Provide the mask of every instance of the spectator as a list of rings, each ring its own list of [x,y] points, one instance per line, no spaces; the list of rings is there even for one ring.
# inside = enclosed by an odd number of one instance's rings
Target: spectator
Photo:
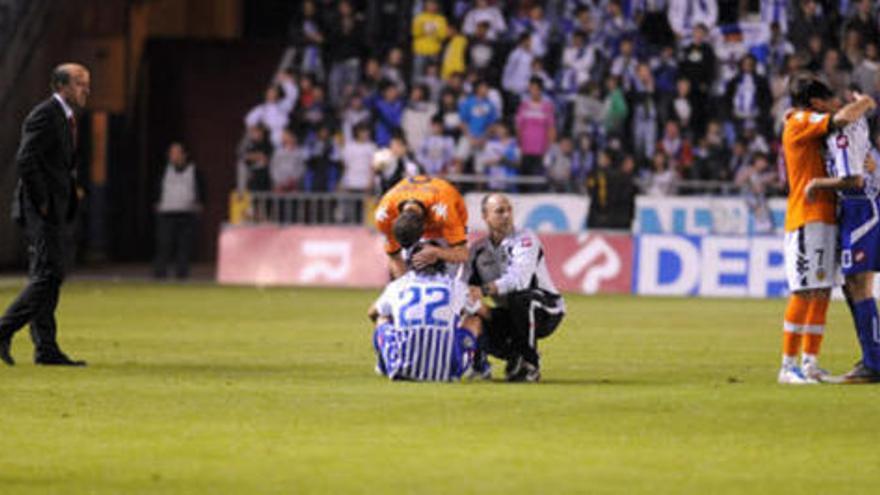
[[[318,127],[314,137],[307,142],[306,149],[306,162],[307,172],[305,180],[306,185],[305,190],[312,192],[327,192],[335,190],[340,174],[340,155],[338,145],[328,124],[323,124]]]
[[[796,47],[807,46],[808,40],[813,36],[817,36],[823,40],[828,39],[832,44],[836,44],[836,40],[833,40],[831,30],[827,20],[823,15],[816,0],[803,0],[799,2],[799,8],[795,8],[795,15],[788,27],[788,37]]]
[[[431,120],[437,111],[437,106],[433,103],[426,100],[426,88],[421,86],[414,86],[410,94],[409,101],[403,113],[401,124],[407,141],[413,149],[419,149],[423,141],[430,132],[430,125]]]
[[[728,168],[729,157],[724,142],[720,124],[714,121],[708,125],[706,133],[699,139],[699,144],[694,151],[694,164],[691,169],[689,178],[693,180],[710,181],[730,181],[733,177]]]
[[[741,170],[747,167],[751,161],[751,157],[748,151],[748,144],[745,140],[740,138],[735,141],[732,147],[730,158],[728,164],[728,176],[735,177],[739,174]]]
[[[572,180],[574,192],[583,193],[586,191],[586,179],[590,172],[595,168],[596,158],[596,152],[593,145],[593,141],[588,133],[581,133],[577,135],[576,146],[573,160],[572,171]]]
[[[850,71],[862,61],[864,55],[863,48],[864,42],[861,38],[860,32],[855,29],[847,29],[844,33],[842,51],[841,67],[846,71]]]
[[[474,34],[470,39],[468,43],[468,59],[470,67],[484,74],[489,74],[494,71],[495,46],[493,41],[488,38],[489,23],[485,21],[479,23]]]
[[[650,196],[670,196],[676,194],[676,188],[679,178],[674,168],[669,166],[668,158],[663,151],[657,150],[652,157],[650,170],[645,175],[643,182],[643,194]]]
[[[403,56],[403,50],[397,47],[389,49],[385,63],[381,68],[381,76],[384,81],[389,81],[396,85],[398,90],[401,94],[405,93],[407,89]]]
[[[591,80],[591,70],[597,62],[596,46],[587,44],[585,32],[577,31],[572,34],[571,44],[564,49],[562,59],[563,72],[570,72],[574,78],[574,83],[576,88],[581,88]]]
[[[817,72],[821,70],[824,59],[826,48],[823,38],[819,35],[811,35],[808,40],[807,49],[805,54],[806,62],[806,69],[812,72]]]
[[[544,163],[550,191],[559,193],[570,192],[574,191],[572,179],[575,157],[575,153],[574,144],[571,138],[567,136],[563,136],[558,143],[553,144],[548,151],[545,157]]]
[[[791,105],[788,89],[792,73],[795,74],[801,70],[801,65],[802,61],[798,55],[792,55],[786,59],[782,67],[774,71],[770,81],[771,94],[773,99],[773,105],[771,109],[771,113],[773,121],[773,135],[777,136],[781,134],[785,114]]]
[[[740,62],[740,72],[728,83],[725,95],[726,104],[730,115],[738,129],[742,129],[746,122],[757,123],[761,129],[769,132],[769,115],[772,105],[772,97],[769,84],[764,77],[756,73],[756,61],[753,55],[746,55]]]
[[[768,42],[768,47],[767,66],[771,73],[774,73],[781,69],[784,69],[786,60],[795,53],[795,49],[791,42],[785,36],[779,24],[774,23],[770,25],[770,39]]]
[[[770,154],[770,147],[766,140],[760,132],[758,132],[757,124],[751,121],[747,121],[740,132],[741,138],[748,143],[747,151],[751,156],[757,153]]]
[[[621,41],[618,56],[614,58],[611,66],[610,73],[621,81],[621,85],[624,92],[630,92],[637,78],[637,69],[639,62],[635,56],[634,47],[634,42],[630,39],[625,39]]]
[[[462,122],[456,93],[450,89],[447,89],[442,92],[440,107],[438,114],[443,123],[444,130],[444,134],[452,138],[456,141],[461,136],[462,128]]]
[[[780,183],[778,173],[770,167],[769,159],[764,153],[754,155],[751,166],[742,168],[737,174],[735,184],[741,188],[741,192],[755,220],[755,231],[759,233],[769,233],[773,231],[773,221],[767,201],[768,193],[779,188]]]
[[[355,15],[350,0],[341,0],[337,8],[339,16],[333,25],[328,26],[328,33],[333,42],[328,45],[327,52],[330,63],[330,71],[328,85],[328,91],[337,110],[339,104],[348,100],[360,81],[361,61],[364,55],[365,39],[362,23]]]
[[[438,0],[426,0],[424,4],[424,10],[412,20],[412,52],[414,57],[413,62],[413,73],[416,77],[422,75],[427,64],[437,62],[444,41],[448,35],[446,19],[440,11]]]
[[[468,36],[474,35],[476,31],[476,27],[482,22],[486,22],[490,25],[488,35],[490,40],[494,41],[499,39],[507,30],[507,24],[501,11],[497,6],[489,5],[489,0],[476,0],[474,7],[466,14],[462,27],[462,31]]]
[[[609,56],[615,56],[618,52],[623,40],[628,38],[634,34],[637,30],[636,24],[624,14],[620,0],[609,0],[606,4],[604,19],[602,21],[601,37]]]
[[[542,60],[538,58],[533,58],[531,65],[531,71],[529,79],[536,78],[540,79],[542,83],[543,91],[552,94],[555,90],[555,86],[554,81],[544,69],[544,64]]]
[[[609,150],[601,150],[598,155],[597,166],[590,174],[587,179],[587,189],[590,202],[587,223],[588,229],[631,229],[634,197],[636,191],[634,177],[634,160],[632,156],[627,156],[622,162],[620,169],[615,169]]]
[[[666,120],[673,119],[677,120],[687,136],[688,135],[693,135],[696,127],[694,124],[696,114],[700,110],[697,106],[691,90],[691,85],[689,80],[685,78],[681,78],[677,81],[675,98],[671,101],[671,105],[666,114]]]
[[[852,82],[863,91],[871,91],[876,83],[878,74],[880,74],[880,52],[877,41],[870,41],[865,46],[865,55],[861,62],[856,67],[852,75]]]
[[[693,157],[691,143],[681,135],[679,123],[674,120],[670,120],[665,123],[664,132],[658,144],[658,148],[662,150],[670,160],[672,165],[680,172],[684,172],[691,166]],[[682,176],[687,174],[681,173]]]
[[[314,0],[304,0],[302,4],[302,17],[291,24],[289,30],[290,39],[293,45],[299,48],[301,53],[300,64],[300,72],[304,74],[312,74],[322,81],[324,74],[324,68],[322,60],[322,49],[325,39],[323,28],[317,16],[316,6]]]
[[[528,85],[528,98],[520,103],[516,116],[516,126],[518,134],[518,141],[522,155],[521,176],[543,176],[543,156],[551,145],[556,139],[555,114],[554,105],[543,95],[543,82],[538,78],[532,78]]]
[[[464,82],[464,73],[454,73],[446,80],[444,88],[452,91],[455,95],[457,99],[461,97],[465,91]]]
[[[857,0],[855,10],[852,15],[848,18],[844,24],[845,30],[853,30],[859,33],[861,40],[868,41],[876,41],[880,36],[880,30],[878,30],[878,22],[876,8],[876,3],[871,0]],[[875,12],[872,16],[872,8]]]
[[[443,86],[443,82],[439,76],[439,66],[435,63],[427,63],[425,70],[425,74],[414,79],[414,86],[423,86],[427,88],[428,92],[427,100],[435,103],[439,102]]]
[[[369,125],[362,124],[355,127],[355,140],[346,142],[342,151],[343,172],[339,185],[340,189],[349,193],[364,194],[371,192],[373,188],[373,180],[372,161],[377,149],[375,144],[371,140]],[[344,218],[350,221],[361,222],[363,218],[360,202],[354,201],[345,201],[343,214]]]
[[[291,192],[299,189],[306,169],[306,157],[303,150],[299,148],[297,138],[294,132],[289,129],[284,129],[282,137],[282,145],[273,152],[270,162],[270,174],[273,192]]]
[[[849,87],[850,81],[850,76],[849,72],[843,69],[840,57],[840,53],[835,49],[830,49],[825,52],[822,66],[822,70],[827,80],[829,87],[837,94],[842,94]]]
[[[282,72],[277,75],[272,85],[266,89],[264,102],[251,109],[245,117],[245,125],[250,128],[259,125],[265,126],[270,132],[270,138],[274,145],[280,145],[284,128],[288,125],[289,115],[293,110],[298,97],[298,90],[290,73]]]
[[[349,100],[348,104],[342,114],[342,129],[344,141],[348,142],[354,139],[354,128],[361,124],[370,124],[371,116],[370,110],[365,107],[363,97],[359,94],[353,94]]]
[[[772,26],[775,24],[781,34],[785,34],[788,29],[790,10],[788,4],[791,0],[762,0],[760,7],[761,23]]]
[[[330,122],[332,114],[332,110],[329,106],[325,99],[325,93],[322,86],[315,86],[311,92],[308,101],[297,108],[293,120],[296,122],[299,134],[309,139],[318,128]]]
[[[165,278],[167,274],[167,266],[173,258],[175,262],[175,274],[178,279],[186,279],[189,275],[189,265],[195,239],[198,215],[202,211],[204,202],[204,186],[201,175],[193,163],[188,161],[185,149],[181,143],[175,142],[169,146],[167,163],[158,189],[159,195],[156,205],[157,219],[156,229],[157,243],[154,273],[155,278]]]
[[[619,79],[613,76],[609,76],[606,80],[606,93],[603,102],[603,108],[602,112],[605,134],[621,137],[629,112],[628,106],[622,90],[619,86]]]
[[[707,40],[708,31],[705,25],[697,24],[693,30],[693,35],[691,43],[686,45],[679,60],[679,73],[690,81],[692,90],[696,92],[697,100],[701,106],[709,93],[712,83],[715,79],[716,56],[714,50]]]
[[[271,190],[271,179],[268,167],[273,150],[266,128],[259,124],[248,128],[245,138],[239,148],[240,177],[239,184],[244,185],[249,191],[264,192]]]
[[[455,141],[450,137],[444,134],[443,118],[438,115],[433,118],[431,122],[431,134],[424,139],[421,145],[418,149],[416,157],[425,169],[425,173],[431,176],[445,175],[448,171],[453,159],[455,150]]]
[[[459,107],[459,112],[463,131],[466,136],[476,138],[482,138],[484,134],[489,128],[493,124],[498,120],[499,116],[496,106],[489,98],[489,83],[485,80],[480,80],[477,84],[474,92],[465,98],[461,103]]]
[[[520,151],[515,140],[511,135],[506,125],[502,123],[493,125],[488,134],[488,140],[476,155],[474,168],[478,173],[486,175],[489,179],[488,186],[490,190],[500,191],[504,190],[515,191],[515,187],[509,183],[508,179],[517,176],[517,170],[520,164]]]
[[[515,21],[512,27],[513,35],[517,37],[524,35],[529,35],[531,39],[530,47],[534,56],[538,58],[542,58],[547,54],[548,46],[550,40],[551,24],[545,17],[543,8],[540,4],[536,3],[528,8],[526,16]]]
[[[463,73],[466,69],[466,56],[468,41],[467,37],[460,32],[454,24],[448,26],[449,36],[449,40],[444,49],[442,57],[441,78],[445,81],[449,79],[456,73]]]
[[[575,134],[596,134],[603,124],[604,106],[599,85],[597,82],[591,82],[582,88],[574,100],[573,120],[572,131]]]
[[[532,61],[534,57],[530,49],[531,39],[529,35],[521,35],[518,41],[516,48],[510,53],[505,64],[502,77],[502,88],[508,92],[512,102],[514,102],[524,93],[528,90],[530,76],[532,69]]]
[[[637,67],[637,78],[633,86],[631,97],[633,111],[632,122],[632,129],[633,145],[636,156],[640,160],[652,156],[658,136],[658,114],[656,100],[656,90],[653,75],[648,65],[643,63]]]
[[[373,173],[378,176],[380,185],[380,193],[383,194],[402,179],[419,175],[424,173],[423,168],[409,156],[406,140],[399,131],[392,135],[388,147],[381,149],[374,154],[372,165]]]
[[[709,27],[713,27],[717,24],[718,16],[718,0],[702,0],[698,1],[690,0],[668,0],[668,6],[667,17],[670,26],[679,39],[686,38],[699,26]]]
[[[661,108],[666,106],[676,92],[676,88],[678,77],[678,62],[675,57],[675,48],[671,45],[666,45],[661,48],[660,55],[651,59],[650,66],[656,83],[658,95],[661,100]]]
[[[370,94],[378,93],[383,84],[382,71],[382,67],[377,59],[371,57],[366,60],[361,80],[361,87],[363,94],[372,95]]]
[[[381,91],[381,98],[375,102],[373,110],[375,127],[374,132],[377,146],[384,147],[389,145],[393,133],[399,131],[404,108],[404,103],[401,97],[397,86],[391,82],[385,82],[384,86]]]

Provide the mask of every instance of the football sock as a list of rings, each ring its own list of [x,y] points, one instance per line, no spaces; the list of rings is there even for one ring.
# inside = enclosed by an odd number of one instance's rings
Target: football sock
[[[876,302],[872,297],[853,304],[853,317],[858,337],[862,350],[864,365],[873,370],[880,371],[880,327],[878,327],[878,312]]]
[[[802,335],[806,322],[810,301],[796,294],[792,294],[789,299],[785,313],[783,340],[783,352],[782,367],[791,367],[796,366],[798,353],[801,347]]]
[[[806,316],[806,323],[804,327],[803,340],[803,350],[802,363],[805,364],[809,362],[816,364],[817,363],[825,328],[827,311],[829,304],[829,299],[825,298],[816,298],[809,301],[809,306]]]

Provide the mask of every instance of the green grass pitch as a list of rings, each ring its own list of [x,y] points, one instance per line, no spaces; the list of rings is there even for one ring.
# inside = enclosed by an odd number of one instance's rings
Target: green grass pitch
[[[667,299],[568,296],[569,316],[557,333],[543,343],[544,382],[539,384],[472,383],[456,384],[393,383],[374,375],[369,331],[364,315],[375,291],[235,288],[83,282],[64,287],[59,315],[61,343],[71,355],[90,361],[88,369],[39,369],[30,363],[32,348],[25,331],[17,335],[12,350],[20,365],[0,368],[0,494],[275,493],[439,493],[702,493],[876,493],[880,476],[880,458],[877,454],[880,388],[868,386],[820,386],[797,388],[775,385],[783,301]],[[837,373],[847,370],[856,356],[856,344],[844,303],[833,303],[823,363]],[[0,287],[0,306],[16,296],[17,284]]]

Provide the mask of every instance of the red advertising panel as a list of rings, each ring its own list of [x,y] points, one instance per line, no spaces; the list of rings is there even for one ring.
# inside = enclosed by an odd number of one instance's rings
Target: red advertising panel
[[[628,234],[584,233],[582,234],[543,234],[539,236],[544,244],[548,266],[552,277],[559,290],[563,292],[592,294],[597,293],[631,293],[633,249],[632,237]]]
[[[335,286],[358,287],[382,287],[388,280],[387,262],[382,245],[382,237],[364,228],[338,227],[302,227],[256,226],[242,227],[228,226],[223,229],[220,235],[218,261],[218,282],[233,284]]]
[[[388,282],[387,257],[384,252],[381,235],[361,227],[304,227],[254,226],[242,227],[228,226],[220,233],[217,280],[221,283],[257,285],[293,285],[380,288]],[[541,234],[549,270],[557,287],[563,292],[576,293],[629,293],[631,289],[633,246],[630,234],[585,233],[581,234]]]

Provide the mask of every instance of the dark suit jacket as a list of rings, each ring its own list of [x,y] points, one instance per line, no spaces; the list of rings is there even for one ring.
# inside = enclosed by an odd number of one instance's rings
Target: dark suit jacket
[[[75,146],[71,129],[61,105],[54,97],[50,97],[35,107],[26,118],[22,127],[22,137],[16,157],[16,162],[19,178],[14,197],[12,208],[12,218],[22,225],[26,217],[34,218],[41,217],[51,225],[59,225],[73,220],[78,204],[75,182]],[[28,210],[38,214],[34,216],[25,214]],[[39,213],[42,208],[48,213],[44,216]]]

